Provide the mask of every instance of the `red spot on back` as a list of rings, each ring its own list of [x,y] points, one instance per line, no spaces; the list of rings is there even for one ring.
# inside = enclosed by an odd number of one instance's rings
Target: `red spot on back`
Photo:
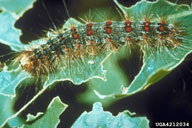
[[[148,22],[147,20],[145,23],[145,26],[149,26],[150,24],[149,20]]]
[[[72,32],[73,31],[76,31],[76,28],[75,27],[71,27]]]
[[[113,23],[111,21],[107,21],[106,24],[108,26],[109,26]]]
[[[88,37],[89,36],[93,35],[93,31],[92,30],[88,30],[87,35],[88,33]]]
[[[74,33],[73,36],[74,39],[78,39],[79,37],[77,33]]]
[[[126,26],[131,26],[131,21],[127,20],[125,23]]]
[[[161,24],[164,25],[165,23],[165,21],[161,21]]]
[[[129,25],[127,28],[126,26],[126,31],[129,32],[133,31],[132,30],[132,29]]]
[[[150,27],[148,26],[144,26],[144,31],[148,32],[149,30],[150,32]]]
[[[106,28],[106,32],[107,34],[111,34],[112,33],[112,29],[113,28],[110,27]]]
[[[157,27],[159,28],[159,31],[164,31],[166,29],[164,28],[166,27],[162,26]]]
[[[88,27],[92,27],[92,23],[88,23],[87,25]]]
[[[164,31],[165,29],[165,21],[161,21],[159,26],[158,29],[160,31]]]

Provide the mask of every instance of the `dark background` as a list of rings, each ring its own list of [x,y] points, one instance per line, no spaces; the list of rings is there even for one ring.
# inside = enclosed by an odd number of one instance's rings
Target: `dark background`
[[[191,61],[192,56],[190,54],[183,63],[167,76],[156,84],[151,85],[146,91],[141,92],[129,97],[119,100],[110,106],[103,109],[111,112],[115,115],[125,110],[129,110],[132,112],[136,112],[138,116],[146,116],[150,121],[150,126],[153,127],[155,121],[192,121],[192,60]],[[16,22],[15,26],[22,30],[23,34],[20,38],[23,43],[28,43],[33,40],[44,37],[46,37],[46,32],[50,29],[54,29],[53,24],[55,24],[59,29],[68,18],[62,0],[45,0],[43,1],[48,11],[48,14],[45,10],[42,5],[42,1],[38,0],[34,5],[33,9],[26,12],[22,18]],[[28,113],[34,114],[40,111],[45,111],[46,107],[55,96],[59,95],[63,102],[69,105],[65,112],[60,116],[61,120],[59,127],[70,127],[83,111],[90,111],[92,106],[85,104],[79,103],[76,99],[77,94],[85,92],[87,87],[85,83],[81,86],[75,86],[70,82],[59,82],[51,89],[49,89],[32,104],[21,116],[24,117]],[[88,11],[88,9],[100,7],[115,6],[112,0],[66,0],[67,9],[69,10],[70,16],[78,19],[78,15],[82,12]],[[17,89],[18,100],[14,108],[17,110],[29,101],[38,91],[34,85],[23,86]],[[140,0],[120,0],[120,4],[121,3],[127,6],[131,6]],[[5,48],[1,52],[2,55],[9,51],[9,47],[1,46]],[[186,3],[190,4],[190,0],[181,0],[177,3]],[[121,65],[128,60],[120,60],[122,61],[120,66],[126,71],[126,66]],[[53,21],[52,23],[48,15],[49,14]],[[177,0],[171,0],[174,2]]]

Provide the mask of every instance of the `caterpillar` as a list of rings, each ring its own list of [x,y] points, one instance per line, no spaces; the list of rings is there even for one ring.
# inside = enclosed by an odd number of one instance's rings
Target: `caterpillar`
[[[170,56],[176,60],[181,60],[175,53],[174,51],[188,51],[190,48],[190,35],[188,26],[190,24],[180,18],[188,14],[179,14],[182,7],[175,5],[164,0],[158,0],[155,2],[142,1],[138,3],[130,8],[120,6],[116,0],[113,0],[119,8],[111,10],[107,7],[107,11],[103,10],[100,12],[93,10],[89,10],[94,14],[88,14],[87,17],[80,16],[79,20],[75,20],[74,18],[69,18],[60,30],[55,29],[43,42],[35,42],[36,48],[31,47],[20,52],[18,56],[13,60],[13,64],[19,64],[22,70],[37,78],[46,76],[49,81],[47,84],[51,84],[55,80],[59,81],[69,79],[73,81],[75,79],[76,83],[81,83],[89,78],[88,76],[92,77],[97,76],[92,72],[93,70],[103,75],[105,72],[98,70],[99,65],[109,56],[117,51],[122,47],[126,45],[129,51],[134,50],[134,47],[138,47],[141,52],[145,53],[145,56],[159,56],[156,54],[162,54],[162,50],[166,50],[165,52]],[[163,10],[155,10],[159,5],[168,6],[170,7]],[[55,74],[59,73],[59,77]],[[104,16],[105,12],[109,14],[105,15]],[[138,9],[139,6],[142,9]],[[171,7],[172,11],[169,11]]]
[[[88,22],[84,24],[80,25],[72,25],[54,38],[50,39],[44,44],[40,45],[40,47],[29,51],[24,51],[18,58],[21,65],[22,69],[36,76],[41,74],[46,75],[50,73],[54,73],[56,69],[63,65],[65,69],[65,67],[70,66],[71,61],[77,61],[86,57],[95,56],[98,54],[103,54],[107,50],[111,51],[115,51],[125,44],[133,45],[137,45],[141,47],[141,49],[145,48],[150,49],[156,49],[160,47],[166,47],[170,49],[174,49],[178,47],[181,43],[181,39],[176,37],[182,37],[184,33],[182,26],[177,27],[176,23],[170,23],[165,20],[167,19],[158,19],[158,17],[153,18],[153,20],[146,18],[141,21],[131,20],[135,18],[131,18],[124,16],[122,21],[115,21],[109,20],[101,22]]]
[[[189,13],[179,13],[181,9],[192,11],[187,8],[188,7],[175,5],[164,0],[158,0],[155,2],[148,2],[143,0],[130,8],[122,7],[117,4],[119,3],[115,0],[114,1],[119,7],[118,12],[119,17],[114,19],[113,11],[110,11],[112,18],[105,16],[99,20],[95,20],[90,17],[86,19],[81,18],[82,23],[72,18],[69,18],[61,30],[55,30],[53,36],[47,37],[47,40],[43,43],[38,42],[35,48],[26,49],[18,53],[19,55],[13,60],[12,65],[17,64],[21,67],[22,72],[26,72],[35,77],[48,77],[47,81],[43,81],[43,85],[50,85],[56,81],[62,81],[69,79],[75,83],[81,83],[94,76],[92,70],[98,70],[97,65],[97,60],[101,61],[105,60],[108,56],[117,51],[122,47],[126,45],[131,51],[134,46],[139,47],[144,54],[144,64],[139,75],[133,80],[133,84],[126,88],[123,88],[123,92],[120,94],[133,94],[148,86],[151,84],[149,79],[158,71],[156,64],[158,62],[160,68],[164,66],[167,72],[168,71],[179,64],[185,56],[192,50],[190,46],[192,42],[190,31],[189,33],[191,23],[186,22],[192,17],[187,17]],[[165,60],[166,66],[160,64],[160,62],[156,61],[159,56],[162,57],[170,56],[177,60],[177,57],[181,60],[173,63],[171,59],[169,60]],[[155,10],[156,6],[165,5],[170,6],[166,11],[165,6],[162,6],[165,10],[159,11]],[[85,74],[83,66],[88,66],[90,67],[86,70],[92,72],[87,75]],[[153,61],[147,64],[147,56],[152,57],[156,57],[151,59]],[[186,51],[179,55],[174,53],[174,51]],[[43,88],[38,94],[38,96],[44,92],[46,88]],[[11,82],[15,85],[22,82],[17,79],[17,83]],[[17,74],[14,71],[14,78]],[[18,77],[18,79],[25,75],[25,74]],[[83,74],[87,77],[82,77],[81,74]],[[181,20],[184,16],[186,20]],[[164,49],[168,50],[164,54]],[[73,72],[73,68],[78,71]],[[54,75],[58,73],[58,71],[60,76]],[[74,76],[77,81],[74,82]],[[159,72],[163,74],[161,77],[162,78],[164,72]],[[168,65],[172,65],[169,67],[165,67]],[[173,9],[170,12],[169,8]],[[5,70],[5,75],[8,74]],[[159,55],[163,53],[163,56]],[[34,97],[31,101],[34,101]],[[137,9],[140,7],[141,10]]]

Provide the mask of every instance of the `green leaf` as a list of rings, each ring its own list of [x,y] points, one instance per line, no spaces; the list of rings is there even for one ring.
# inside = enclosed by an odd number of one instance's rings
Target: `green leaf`
[[[19,51],[23,50],[24,45],[20,42],[19,37],[21,35],[21,31],[15,28],[14,25],[16,21],[17,20],[22,16],[24,12],[32,7],[32,4],[36,1],[34,0],[28,0],[30,1],[22,0],[1,0],[0,3],[0,10],[2,11],[0,14],[0,29],[0,42],[2,43],[10,46],[12,50]]]
[[[0,94],[3,95],[14,97],[15,95],[15,88],[24,80],[30,76],[31,75],[25,72],[17,71],[7,71],[5,68],[4,70],[0,72]]]
[[[72,126],[72,128],[109,128],[124,128],[129,126],[129,128],[149,128],[149,122],[146,117],[137,117],[136,118],[135,113],[130,113],[129,111],[125,111],[121,113],[120,112],[117,116],[113,116],[110,112],[107,112],[103,111],[103,109],[101,105],[102,104],[98,102],[94,104],[93,107],[92,111],[87,113],[87,112],[82,113],[81,115],[75,122]]]
[[[67,107],[67,105],[63,103],[62,102],[59,97],[55,97],[51,102],[48,107],[45,113],[41,114],[43,113],[38,113],[36,114],[38,115],[34,116],[30,114],[28,114],[27,119],[27,124],[24,125],[24,128],[53,128],[57,127],[57,126],[59,123],[60,122],[59,117]]]
[[[153,16],[162,16],[167,17],[170,22],[177,23],[179,22],[181,26],[184,26],[186,35],[183,35],[183,36],[179,46],[175,49],[169,49],[165,47],[162,47],[157,50],[146,49],[142,49],[144,53],[143,65],[142,68],[130,85],[130,86],[125,89],[124,94],[129,95],[130,95],[143,90],[150,85],[156,82],[157,82],[165,76],[171,71],[179,65],[190,52],[191,54],[192,48],[192,35],[191,31],[192,27],[190,24],[192,19],[192,10],[189,6],[185,5],[179,5],[170,3],[164,0],[159,0],[156,2],[151,2],[143,1],[139,2],[135,5],[129,8],[119,4],[117,0],[113,0],[122,11],[125,15],[131,14],[132,15],[137,19],[141,19],[141,16],[146,14],[144,13],[153,13]]]
[[[15,99],[12,98],[7,96],[0,95],[0,102],[1,100],[0,106],[1,110],[0,108],[0,127],[4,122],[4,121],[15,113],[13,106],[15,102]],[[22,125],[23,121],[19,118],[15,118],[13,119],[9,122],[9,126],[12,127],[18,127]]]
[[[38,118],[39,118],[45,113],[41,112],[38,112],[35,116],[30,114],[27,115],[27,119],[26,122],[31,122],[37,119]]]
[[[26,1],[24,0],[13,0],[15,1],[9,0],[1,0],[0,3],[0,8],[8,12],[13,14],[11,15],[15,15],[13,16],[17,18],[17,19],[22,16],[25,11],[31,8],[32,8],[33,3],[37,0]]]
[[[126,59],[130,57],[129,49],[128,49],[127,45],[125,45],[118,50],[117,53],[113,53],[104,63],[103,65],[103,69],[107,71],[106,76],[106,80],[104,81],[100,79],[92,79],[87,82],[89,89],[84,92],[78,96],[77,97],[79,101],[88,104],[92,104],[97,101],[101,102],[105,107],[110,105],[112,103],[118,99],[112,98],[113,95],[122,93],[123,88],[130,84],[130,83],[126,75],[118,64],[118,61],[121,59]]]

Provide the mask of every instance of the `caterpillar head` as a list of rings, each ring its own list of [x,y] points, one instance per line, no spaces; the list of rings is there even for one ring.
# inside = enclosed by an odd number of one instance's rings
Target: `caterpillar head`
[[[23,53],[22,53],[19,58],[21,66],[24,70],[28,72],[33,74],[34,72],[34,66],[35,62],[34,59],[35,61],[32,51],[28,51]]]

